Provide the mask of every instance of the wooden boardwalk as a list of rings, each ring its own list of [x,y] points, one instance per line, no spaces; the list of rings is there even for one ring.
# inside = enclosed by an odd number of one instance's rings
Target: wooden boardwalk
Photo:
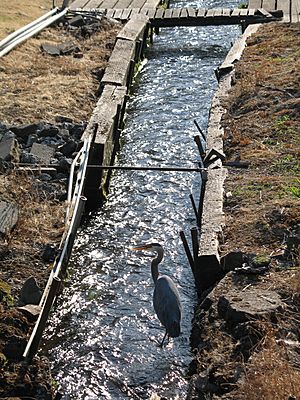
[[[249,0],[248,8],[257,8],[257,9],[261,8],[265,9],[269,11],[274,10],[283,10],[283,22],[290,22],[295,23],[300,22],[300,0]]]
[[[300,22],[300,0],[249,0],[248,9],[240,9],[218,8],[214,9],[178,8],[165,9],[159,8],[160,0],[76,0],[70,4],[70,10],[76,10],[100,12],[109,17],[122,21],[126,21],[132,18],[138,19],[141,14],[148,16],[152,26],[162,26],[160,27],[173,26],[218,25],[239,24],[242,20],[247,24],[271,21],[271,15],[266,13],[282,10],[284,22]]]

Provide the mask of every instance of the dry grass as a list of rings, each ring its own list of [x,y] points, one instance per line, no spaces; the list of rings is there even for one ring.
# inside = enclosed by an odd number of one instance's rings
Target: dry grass
[[[52,8],[52,0],[36,0],[32,1],[28,0],[1,0],[0,5],[0,40],[7,36],[8,34],[17,29],[36,19],[47,12]],[[63,4],[59,0],[58,5]]]
[[[286,400],[291,396],[295,398],[300,398],[300,369],[293,366],[289,359],[290,358],[288,348],[284,341],[280,341],[276,340],[275,333],[270,329],[263,341],[262,345],[262,350],[254,353],[249,362],[245,368],[245,378],[239,389],[231,394],[232,398],[237,399],[258,400],[256,399],[267,400]]]
[[[233,195],[225,202],[226,227],[224,232],[225,242],[221,249],[225,253],[235,248],[250,252],[269,255],[285,247],[285,240],[290,230],[300,222],[300,181],[297,177],[300,172],[300,141],[299,137],[300,123],[299,111],[300,99],[299,83],[300,79],[300,60],[298,26],[269,24],[250,39],[242,59],[236,66],[236,83],[233,87],[225,105],[228,110],[223,122],[225,129],[225,151],[227,158],[231,160],[238,159],[250,161],[251,165],[248,171],[231,170],[225,184],[225,190]]]
[[[44,120],[54,122],[55,115],[65,115],[76,121],[88,121],[97,99],[96,94],[99,83],[93,75],[91,71],[105,68],[118,28],[107,27],[104,22],[103,29],[87,39],[80,38],[78,39],[63,29],[58,28],[44,31],[36,38],[31,39],[10,53],[1,60],[0,77],[0,100],[1,104],[0,115],[0,121],[11,124],[34,122]],[[42,53],[40,46],[44,42],[55,44],[65,42],[70,40],[74,45],[78,46],[83,54],[83,58],[75,58],[71,55],[55,57]]]
[[[14,294],[18,291],[22,282],[30,276],[35,276],[38,280],[40,284],[44,283],[48,277],[49,271],[46,264],[42,261],[41,256],[45,244],[58,244],[61,238],[64,228],[64,205],[54,200],[48,199],[38,190],[30,176],[13,172],[0,178],[1,198],[14,202],[18,206],[19,216],[17,224],[11,234],[0,242],[1,261],[0,262],[0,279],[4,281],[9,282],[12,286]]]

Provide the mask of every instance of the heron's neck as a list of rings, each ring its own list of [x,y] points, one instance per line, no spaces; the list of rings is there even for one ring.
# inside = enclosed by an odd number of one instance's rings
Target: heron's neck
[[[163,257],[163,250],[162,248],[158,250],[157,251],[157,257],[154,258],[151,263],[151,269],[152,277],[155,283],[157,280],[159,275],[158,266],[161,261],[162,261]]]

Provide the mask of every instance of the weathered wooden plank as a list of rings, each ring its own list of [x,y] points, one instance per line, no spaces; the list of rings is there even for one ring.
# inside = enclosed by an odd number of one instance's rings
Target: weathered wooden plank
[[[114,9],[115,6],[117,2],[117,0],[104,0],[102,4],[101,3],[101,8],[105,8],[109,10],[110,9]]]
[[[69,8],[72,10],[75,10],[79,8],[84,8],[85,4],[89,3],[88,2],[88,0],[75,0],[74,2],[70,4]]]
[[[167,9],[166,9],[164,14],[164,18],[171,18],[172,14],[172,12],[173,10],[169,8]]]
[[[256,9],[248,9],[248,15],[251,16],[255,15]]]
[[[263,16],[268,18],[269,17],[271,18],[272,16],[269,12],[262,8],[261,8],[257,10],[259,11],[258,12],[263,15]]]
[[[19,214],[19,212],[16,204],[0,200],[0,236],[5,236],[9,234],[16,224],[18,220]]]
[[[231,9],[225,8],[222,10],[222,15],[225,16],[230,16],[231,13]]]
[[[84,7],[87,10],[91,10],[95,9],[99,7],[100,3],[102,3],[102,0],[89,0]]]
[[[198,255],[194,269],[195,277],[201,291],[205,290],[223,277],[223,273],[220,265],[219,246],[220,246],[219,239],[222,235],[222,229],[225,224],[225,218],[223,210],[224,183],[226,176],[226,169],[221,168],[219,169],[210,169],[208,172],[208,178],[205,191],[201,224],[201,234]]]
[[[249,0],[248,4],[248,8],[256,9],[261,8],[262,8],[262,0]]]
[[[187,18],[188,16],[188,12],[186,8],[182,8],[180,14],[180,18]]]
[[[179,18],[181,10],[180,8],[174,8],[172,14],[172,18]]]
[[[246,44],[246,40],[249,36],[257,31],[259,25],[257,24],[253,24],[255,25],[249,25],[242,36],[239,37],[229,51],[224,61],[218,69],[217,69],[219,77],[220,77],[233,70],[234,66],[234,65],[239,59],[244,49]],[[215,106],[214,105],[213,102],[211,108]],[[214,146],[211,147],[215,147],[215,144]]]
[[[143,8],[148,9],[155,9],[159,6],[160,2],[160,0],[146,0],[145,4],[144,4]]]
[[[234,16],[239,16],[241,11],[241,9],[239,9],[235,8],[235,10],[234,8],[231,14],[232,18]]]
[[[106,16],[109,18],[113,18],[114,13],[115,11],[115,9],[111,8],[112,9],[108,9],[106,13]]]
[[[118,113],[119,106],[124,111],[125,99],[127,88],[125,87],[117,87],[113,85],[106,85],[94,109],[83,138],[88,134],[95,131],[95,128],[97,128],[95,139],[90,154],[90,162],[95,165],[110,164],[113,152],[115,137],[115,119]],[[94,169],[87,172],[85,193],[95,196],[97,194],[108,173],[99,169]]]
[[[294,23],[298,23],[300,20],[300,1],[298,0],[291,0],[291,22]]]
[[[148,17],[144,15],[140,16],[143,17],[143,21],[142,19],[138,20],[129,20],[126,24],[121,30],[117,36],[117,39],[121,39],[135,41],[142,39],[148,22]]]
[[[241,9],[240,12],[240,16],[247,16],[248,14],[248,9]]]
[[[140,12],[140,8],[132,8],[131,16],[129,17],[133,17],[133,15],[138,14]],[[128,7],[131,8],[131,5]]]
[[[128,20],[130,16],[132,10],[128,8],[126,9],[124,9],[120,19],[123,20]]]
[[[197,10],[197,16],[200,17],[204,17],[206,14],[207,10],[202,8],[201,8]]]
[[[153,19],[155,15],[156,11],[156,9],[151,9],[149,10],[148,10],[147,14],[146,14],[149,19]]]
[[[191,17],[196,17],[196,10],[193,8],[189,8],[187,9],[188,13],[188,16]]]
[[[276,8],[276,4],[275,0],[263,0],[262,3],[262,7],[260,7],[268,11],[275,10]]]
[[[101,83],[104,84],[113,84],[121,86],[126,86],[130,69],[131,64],[131,60],[134,59],[135,43],[129,40],[117,39],[114,49],[111,55],[103,77]]]
[[[133,8],[138,8],[140,10],[144,5],[146,1],[147,0],[133,0],[131,4],[130,3],[130,8],[135,9]]]
[[[214,13],[214,17],[222,17],[223,10],[221,9],[223,8],[216,8]]]
[[[277,0],[277,10],[282,10],[284,15],[283,16],[283,22],[289,22],[290,20],[290,13],[291,1],[289,0]]]
[[[161,9],[157,9],[155,15],[155,19],[162,19],[164,15],[164,9],[160,8]]]
[[[122,13],[123,13],[123,9],[117,9],[116,7],[115,12],[113,18],[116,19],[121,19]]]
[[[116,4],[115,3],[115,8],[120,9],[127,9],[131,3],[132,0],[118,0]]]
[[[215,12],[215,9],[208,9],[206,13],[205,17],[213,17]]]

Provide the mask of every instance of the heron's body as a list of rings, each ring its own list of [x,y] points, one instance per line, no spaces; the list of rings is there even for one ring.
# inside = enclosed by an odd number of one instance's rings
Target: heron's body
[[[178,337],[180,334],[181,308],[179,293],[172,279],[165,275],[161,275],[163,276],[159,276],[156,282],[153,297],[153,303],[155,311],[159,319],[162,324],[166,329],[167,334],[171,337]]]
[[[161,245],[157,243],[154,243],[136,247],[133,250],[143,250],[154,251],[157,253],[157,257],[152,259],[151,267],[151,271],[155,287],[153,295],[153,303],[155,311],[160,321],[166,330],[166,333],[160,346],[162,346],[165,338],[167,335],[171,337],[178,337],[180,334],[181,313],[182,311],[179,293],[175,284],[169,276],[159,274],[158,267],[159,263],[162,261],[163,255],[163,249]]]

